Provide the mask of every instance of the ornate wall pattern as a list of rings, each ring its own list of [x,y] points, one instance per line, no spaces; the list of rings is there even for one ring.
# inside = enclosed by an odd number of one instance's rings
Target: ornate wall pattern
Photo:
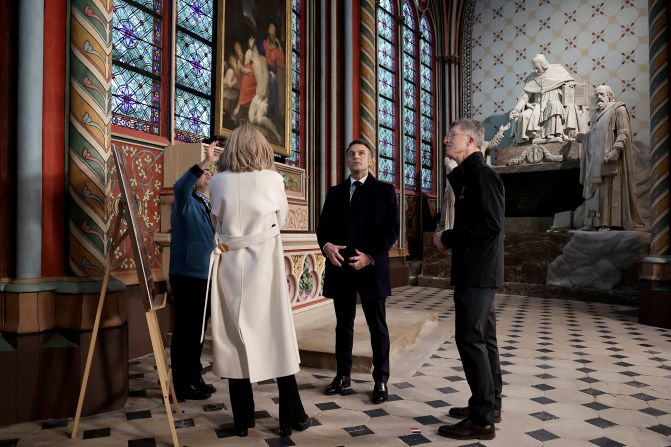
[[[292,306],[298,305],[321,299],[321,295],[325,265],[325,258],[320,252],[310,252],[309,253],[291,254],[285,254],[284,258],[290,299]]]
[[[669,206],[670,205],[669,194],[670,143],[669,138],[669,78],[668,26],[668,4],[666,0],[649,0],[650,14],[649,20],[650,32],[650,94],[651,98],[650,109],[651,120],[650,124],[651,138],[651,166],[653,182],[652,188],[651,227],[652,235],[651,254],[658,255],[666,255],[670,254],[669,226],[671,222]]]
[[[648,2],[643,0],[481,0],[473,3],[470,69],[473,78],[464,78],[464,92],[470,91],[472,102],[470,110],[465,106],[466,115],[485,122],[487,137],[491,137],[498,126],[507,120],[507,116],[521,93],[525,77],[532,70],[531,57],[537,53],[543,53],[550,63],[562,63],[577,81],[588,82],[591,94],[596,85],[607,83],[613,88],[617,100],[626,103],[631,111],[635,145],[648,151],[650,138],[649,130],[650,116],[648,37]],[[465,17],[465,29],[469,28],[469,18]],[[468,55],[463,55],[465,63]]]
[[[376,146],[376,130],[377,126],[376,111],[376,17],[376,5],[374,0],[360,0],[360,37],[359,41],[360,49],[359,53],[360,61],[360,80],[359,84],[360,94],[360,137],[364,139],[374,147]]]
[[[111,26],[113,6],[113,0],[71,0],[70,75],[69,175],[70,212],[69,217],[69,265],[75,275],[82,276],[99,276],[103,274],[106,254],[106,239],[110,226],[110,199],[111,133],[109,101],[112,61]]]
[[[154,234],[160,231],[160,192],[163,181],[163,150],[155,149],[127,143],[114,142],[111,144],[121,146],[124,156],[125,166],[136,200],[143,224],[143,239],[146,246],[152,269],[161,269],[161,247],[153,241]],[[135,271],[135,265],[129,239],[127,239],[113,251],[112,271]],[[114,209],[115,211],[120,197],[120,191],[116,173],[116,168],[112,163],[111,172],[111,195]],[[122,232],[126,226],[124,222],[122,226]]]
[[[296,205],[289,203],[289,212],[282,230],[295,231],[306,231],[309,229],[308,222],[308,209],[307,205]]]

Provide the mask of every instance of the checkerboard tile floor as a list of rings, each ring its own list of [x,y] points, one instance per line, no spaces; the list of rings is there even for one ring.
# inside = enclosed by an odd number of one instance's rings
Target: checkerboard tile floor
[[[334,372],[304,368],[298,376],[304,406],[316,425],[304,432],[296,432],[289,438],[280,438],[277,429],[277,388],[272,380],[254,385],[257,424],[247,438],[232,437],[227,429],[233,424],[226,382],[207,372],[204,377],[219,390],[210,400],[200,402],[188,401],[182,404],[181,413],[175,416],[179,440],[186,446],[279,446],[288,445],[325,446],[411,446],[427,444],[453,446],[565,446],[569,447],[671,446],[671,331],[638,324],[635,307],[507,295],[497,295],[498,334],[504,381],[503,420],[498,426],[494,441],[454,441],[436,435],[439,424],[456,422],[446,414],[451,406],[464,406],[469,394],[454,341],[454,311],[451,291],[433,288],[405,287],[396,289],[388,300],[389,307],[433,310],[438,314],[439,326],[420,339],[415,346],[393,361],[389,401],[376,407],[368,401],[373,386],[369,375],[354,375],[353,391],[344,396],[326,396],[321,394]],[[142,447],[168,445],[169,439],[153,358],[147,357],[131,361],[130,396],[124,410],[82,419],[80,438],[72,441],[67,437],[72,421],[51,420],[0,427],[0,446],[117,446]]]

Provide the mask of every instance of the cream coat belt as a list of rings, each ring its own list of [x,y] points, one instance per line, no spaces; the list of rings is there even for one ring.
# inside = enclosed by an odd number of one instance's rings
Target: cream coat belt
[[[219,256],[227,252],[237,250],[261,243],[276,237],[280,234],[280,229],[278,225],[274,225],[266,230],[249,236],[231,237],[216,235],[216,245],[210,256],[206,297],[203,316],[201,334],[201,344],[203,341],[204,337],[207,308],[209,304],[210,291],[211,281],[218,276]]]

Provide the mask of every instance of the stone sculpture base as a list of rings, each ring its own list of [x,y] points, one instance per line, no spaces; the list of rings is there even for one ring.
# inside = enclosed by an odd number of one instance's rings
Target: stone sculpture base
[[[562,254],[549,265],[547,272],[547,284],[552,285],[573,288],[588,288],[602,290],[610,290],[621,281],[622,271],[640,262],[647,254],[650,241],[650,234],[646,232],[632,231],[583,231],[577,230],[571,232],[571,237],[564,249]]]

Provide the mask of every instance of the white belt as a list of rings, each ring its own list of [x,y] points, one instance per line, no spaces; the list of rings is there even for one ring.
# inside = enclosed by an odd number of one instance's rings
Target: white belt
[[[216,236],[216,245],[210,256],[208,272],[208,278],[206,296],[206,300],[204,308],[200,341],[203,342],[205,329],[207,307],[209,306],[210,287],[212,279],[218,277],[218,267],[219,265],[218,258],[224,253],[244,248],[261,243],[276,237],[281,233],[278,225],[273,225],[272,227],[264,231],[248,236],[232,237]]]

